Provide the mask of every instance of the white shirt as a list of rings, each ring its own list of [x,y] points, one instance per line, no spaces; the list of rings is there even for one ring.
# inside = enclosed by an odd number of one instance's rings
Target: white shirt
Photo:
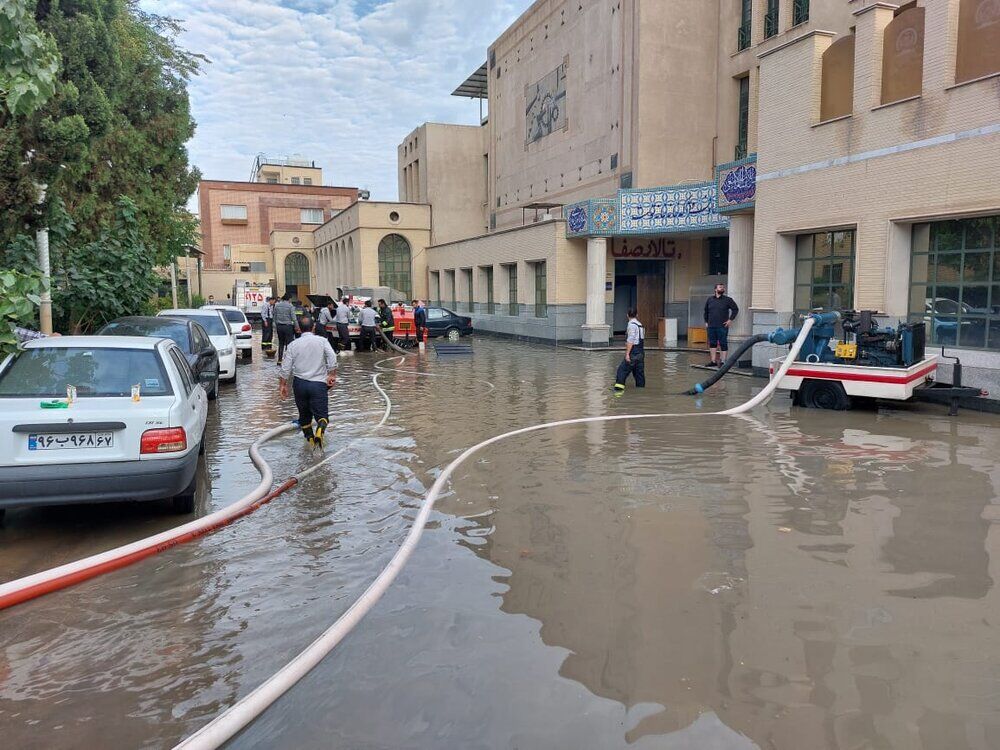
[[[304,332],[299,339],[295,340],[287,347],[280,372],[283,379],[287,381],[294,377],[303,380],[325,383],[329,372],[338,369],[337,356],[326,338],[317,336],[311,332]]]
[[[629,344],[636,345],[643,341],[645,336],[644,332],[644,328],[640,322],[636,319],[633,319],[628,322],[627,329],[626,343]]]
[[[350,309],[347,305],[339,304],[336,308],[334,320],[338,324],[349,324],[350,320]]]
[[[378,323],[378,315],[374,309],[370,307],[365,307],[360,310],[359,319],[360,325],[363,327],[377,327]]]
[[[320,310],[318,321],[320,325],[325,326],[329,325],[333,323],[333,316],[328,308],[325,307]]]

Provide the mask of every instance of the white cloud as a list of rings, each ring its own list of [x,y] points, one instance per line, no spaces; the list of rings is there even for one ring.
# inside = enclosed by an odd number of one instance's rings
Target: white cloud
[[[248,179],[254,157],[261,152],[273,155],[300,154],[323,166],[325,183],[372,189],[373,198],[392,200],[397,196],[396,145],[414,128],[426,121],[476,123],[479,110],[475,101],[451,97],[449,93],[484,61],[487,47],[529,4],[529,0],[147,0],[146,9],[182,20],[186,30],[180,42],[188,49],[207,55],[212,61],[190,85],[193,113],[199,128],[189,147],[192,162],[210,179]]]

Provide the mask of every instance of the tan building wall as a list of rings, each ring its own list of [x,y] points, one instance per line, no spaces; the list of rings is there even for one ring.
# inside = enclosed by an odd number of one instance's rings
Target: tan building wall
[[[323,186],[323,173],[321,168],[265,163],[260,166],[256,179],[258,183],[298,185],[307,186]]]
[[[378,254],[380,243],[390,235],[399,235],[409,244],[411,256],[412,295],[423,299],[427,293],[427,248],[430,244],[431,211],[428,205],[402,203],[361,201],[340,212],[315,232],[319,292],[333,295],[338,287],[371,287],[380,286]]]
[[[429,204],[434,206],[431,231],[433,244],[441,244],[488,232],[487,191],[488,151],[486,141],[486,128],[479,126],[450,125],[427,123],[416,129],[397,148],[400,202]]]
[[[358,189],[347,187],[311,187],[204,180],[199,185],[199,207],[205,267],[214,270],[226,270],[225,246],[229,246],[231,261],[233,248],[240,246],[268,247],[273,229],[301,231],[322,224],[303,224],[303,209],[322,210],[322,220],[328,219],[338,210],[345,208],[357,199]],[[223,205],[245,208],[245,218],[222,218]]]

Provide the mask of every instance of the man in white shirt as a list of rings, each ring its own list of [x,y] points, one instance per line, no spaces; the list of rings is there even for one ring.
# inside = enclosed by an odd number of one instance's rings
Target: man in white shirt
[[[626,349],[625,356],[618,369],[614,389],[619,394],[624,392],[629,374],[633,375],[637,388],[645,388],[645,381],[644,360],[645,356],[644,345],[645,334],[644,327],[638,319],[637,310],[633,308],[628,311],[629,320],[626,332]]]
[[[342,350],[350,351],[351,347],[351,340],[349,328],[350,318],[350,312],[349,297],[344,297],[334,313],[334,319],[340,341],[340,346]]]
[[[326,306],[320,310],[318,318],[318,326],[317,335],[325,337],[333,347],[332,333],[330,329],[334,322],[334,312],[337,302],[331,299]]]
[[[280,370],[279,397],[283,400],[288,397],[288,385],[290,380],[299,414],[299,424],[309,445],[322,448],[324,438],[329,422],[329,410],[328,391],[336,383],[337,357],[327,339],[313,334],[314,323],[311,318],[305,317],[300,320],[301,336],[288,345]]]
[[[359,314],[359,321],[361,329],[361,339],[359,350],[364,351],[374,351],[376,347],[376,338],[378,335],[379,315],[373,308],[371,301],[367,299]]]

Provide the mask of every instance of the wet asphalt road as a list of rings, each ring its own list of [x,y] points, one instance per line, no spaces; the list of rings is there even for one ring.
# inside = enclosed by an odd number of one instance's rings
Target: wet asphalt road
[[[547,431],[497,445],[459,471],[415,557],[385,598],[340,648],[232,743],[236,748],[870,748],[1000,748],[1000,602],[997,595],[1000,420],[972,414],[953,421],[934,407],[832,414],[793,409],[780,397],[749,419],[702,418],[619,422]],[[384,404],[372,386],[373,356],[346,358],[332,404],[337,424],[328,450],[351,446],[339,461],[271,505],[208,537],[125,569],[0,614],[0,725],[6,746],[18,748],[171,747],[276,671],[346,609],[394,553],[436,472],[462,449],[499,432],[543,421],[599,414],[715,410],[743,402],[760,383],[732,377],[700,401],[672,395],[704,377],[687,355],[651,354],[648,389],[610,398],[614,357],[482,340],[471,360],[408,360],[406,370],[381,377],[395,404],[387,427],[373,435]],[[155,533],[178,522],[166,505],[116,505],[12,511],[0,535],[0,578],[7,580]],[[276,401],[274,364],[255,360],[212,409],[199,514],[229,504],[258,482],[245,451],[258,433],[293,415],[291,404]],[[279,480],[316,460],[290,436],[264,449]]]

